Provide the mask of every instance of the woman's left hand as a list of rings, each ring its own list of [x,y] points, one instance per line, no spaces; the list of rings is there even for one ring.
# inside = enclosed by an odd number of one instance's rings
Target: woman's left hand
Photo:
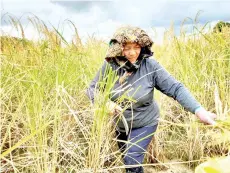
[[[204,110],[206,109],[200,109],[202,110],[198,110],[195,114],[200,120],[202,122],[206,124],[212,125],[216,125],[216,121],[214,120],[217,116],[217,115],[209,111]]]

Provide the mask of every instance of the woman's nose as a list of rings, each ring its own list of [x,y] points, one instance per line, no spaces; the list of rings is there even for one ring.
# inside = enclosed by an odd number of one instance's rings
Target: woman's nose
[[[132,48],[129,53],[129,55],[132,55],[130,56],[135,55],[135,52]]]

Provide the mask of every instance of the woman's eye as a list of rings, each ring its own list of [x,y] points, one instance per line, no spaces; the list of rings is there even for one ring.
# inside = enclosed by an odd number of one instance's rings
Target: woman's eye
[[[125,52],[126,51],[133,49],[140,49],[140,47],[135,47],[133,48],[124,48]]]

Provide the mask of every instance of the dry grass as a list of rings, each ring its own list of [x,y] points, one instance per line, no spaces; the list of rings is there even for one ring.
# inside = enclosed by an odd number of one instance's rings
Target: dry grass
[[[0,141],[1,165],[0,172],[109,172],[121,172],[124,167],[120,158],[120,154],[117,148],[114,133],[114,129],[111,125],[111,117],[107,116],[105,104],[108,98],[108,88],[96,105],[92,106],[85,94],[85,90],[91,80],[102,63],[107,47],[107,43],[90,38],[86,44],[82,45],[75,26],[75,40],[72,44],[68,44],[56,28],[50,29],[37,17],[29,19],[44,38],[35,43],[24,39],[19,39],[8,37],[1,39],[1,116],[0,126],[1,132]],[[168,162],[166,158],[170,160],[175,159],[185,162],[187,166],[193,167],[210,157],[228,154],[230,141],[229,134],[230,78],[230,53],[229,49],[230,43],[226,37],[227,33],[219,33],[205,34],[201,32],[185,42],[184,33],[180,38],[167,34],[171,40],[160,47],[154,47],[155,57],[179,80],[185,84],[205,108],[217,113],[220,120],[219,126],[215,127],[205,126],[197,122],[193,115],[187,112],[174,101],[158,93],[155,95],[161,108],[161,120],[159,128],[155,136],[155,147],[149,150],[148,157],[155,156],[158,168]],[[20,26],[21,32],[25,34],[19,23],[12,19],[13,27]],[[115,77],[111,72],[109,78],[111,85]],[[146,164],[155,165],[146,158]]]

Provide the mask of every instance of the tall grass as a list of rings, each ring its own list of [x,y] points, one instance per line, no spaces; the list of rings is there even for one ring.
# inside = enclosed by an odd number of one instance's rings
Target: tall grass
[[[59,31],[55,28],[50,29],[35,16],[29,20],[41,35],[41,40],[34,42],[25,40],[23,28],[17,20],[12,18],[13,27],[19,26],[24,35],[19,39],[7,36],[1,38],[1,119],[1,141],[0,145],[1,157],[1,172],[105,172],[109,169],[113,172],[121,172],[122,162],[116,144],[112,122],[113,117],[108,116],[106,104],[113,83],[118,77],[108,68],[107,84],[103,91],[99,92],[95,104],[91,104],[85,94],[85,90],[103,61],[107,46],[105,42],[91,37],[84,46],[78,35],[77,30],[73,23],[77,42],[68,43]],[[194,116],[186,112],[178,104],[157,92],[157,99],[161,107],[161,120],[159,130],[156,135],[156,142],[158,146],[156,156],[162,155],[170,159],[179,159],[197,164],[207,157],[218,155],[226,155],[229,151],[229,126],[228,122],[230,101],[229,82],[230,71],[229,58],[229,40],[225,37],[230,33],[230,32],[205,34],[201,32],[186,39],[183,32],[179,38],[172,35],[166,34],[166,39],[169,35],[171,40],[162,46],[153,48],[157,59],[179,80],[184,83],[202,104],[206,108],[217,113],[220,119],[225,119],[220,126],[216,128],[205,126],[196,122]],[[102,79],[101,86],[106,83]],[[155,159],[162,161],[159,157]]]
[[[2,55],[1,68],[2,73],[1,78],[1,172],[7,171],[22,172],[91,172],[103,171],[105,167],[106,162],[110,162],[110,157],[118,158],[118,152],[111,153],[111,148],[113,148],[117,141],[112,140],[113,134],[111,130],[111,117],[108,116],[106,104],[112,84],[116,78],[110,69],[106,82],[107,84],[100,100],[96,100],[95,106],[91,106],[88,99],[84,93],[90,79],[101,64],[103,56],[106,50],[104,42],[100,42],[92,38],[89,39],[85,46],[69,45],[65,48],[61,47],[62,42],[66,42],[57,29],[51,30],[41,21],[37,17],[33,20],[30,20],[41,34],[43,34],[42,39],[36,42],[31,42],[23,38],[2,37],[1,42]],[[114,160],[119,163],[119,159]]]
[[[229,124],[230,100],[230,58],[229,47],[230,43],[229,38],[230,34],[230,30],[227,30],[223,33],[205,33],[194,24],[194,30],[196,30],[196,34],[194,33],[187,37],[185,32],[181,33],[180,37],[175,37],[172,32],[168,31],[166,34],[166,38],[170,38],[170,41],[166,40],[163,46],[159,47],[155,47],[156,57],[162,64],[166,64],[168,71],[186,86],[203,106],[207,109],[217,114],[217,120],[221,120]],[[216,129],[212,127],[204,126],[195,122],[195,116],[187,112],[175,102],[161,95],[158,95],[158,100],[161,104],[162,108],[162,127],[168,127],[165,131],[158,135],[159,140],[162,144],[161,149],[159,149],[166,157],[171,159],[175,157],[188,161],[197,160],[208,157],[228,154],[230,141],[229,130],[229,126],[222,127]],[[194,163],[188,165],[196,165],[197,162]]]

